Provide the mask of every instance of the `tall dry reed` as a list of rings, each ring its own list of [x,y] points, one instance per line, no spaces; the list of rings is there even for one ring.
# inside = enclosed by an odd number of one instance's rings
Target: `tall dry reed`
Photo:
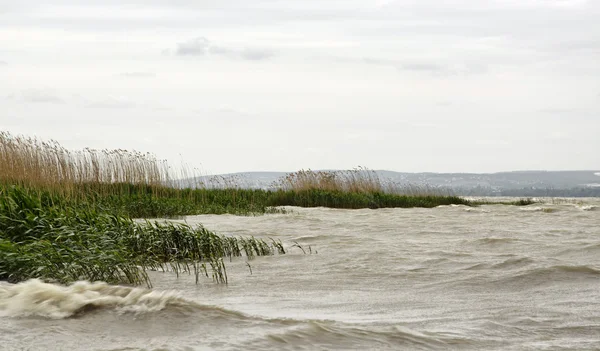
[[[377,192],[383,190],[382,183],[376,172],[363,167],[359,167],[355,169],[344,171],[323,171],[301,170],[287,175],[273,185],[277,188],[286,191],[292,190],[295,191],[300,191],[316,189],[327,191],[358,192]]]
[[[382,179],[376,171],[360,166],[352,170],[332,171],[322,171],[302,170],[288,174],[273,184],[274,188],[286,191],[299,191],[316,190],[351,193],[380,193],[411,196],[443,196],[452,195],[452,191],[448,189],[426,185],[403,184],[386,179]]]
[[[13,135],[7,132],[0,132],[0,183],[7,184],[20,185],[25,187],[40,188],[57,191],[64,195],[74,195],[76,187],[85,184],[98,185],[98,190],[102,190],[102,184],[108,185],[118,183],[149,186],[159,189],[168,185],[174,180],[169,173],[169,167],[166,162],[157,160],[152,154],[120,149],[112,150],[97,150],[88,148],[78,151],[72,151],[68,150],[55,141],[43,141],[37,138]]]

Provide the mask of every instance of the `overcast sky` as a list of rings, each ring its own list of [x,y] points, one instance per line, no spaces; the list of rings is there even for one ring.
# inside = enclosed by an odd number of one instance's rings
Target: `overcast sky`
[[[0,130],[55,139],[68,148],[121,148],[148,151],[177,165],[183,161],[208,173],[247,171],[291,171],[303,168],[322,169],[345,169],[359,166],[400,171],[479,172],[538,169],[596,169],[600,168],[600,0],[235,0],[206,1],[202,0],[90,0],[84,1],[0,0]]]

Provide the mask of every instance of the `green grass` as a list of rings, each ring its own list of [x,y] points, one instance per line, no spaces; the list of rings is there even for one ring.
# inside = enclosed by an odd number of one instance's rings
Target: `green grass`
[[[472,205],[468,200],[456,196],[442,195],[402,195],[379,192],[349,192],[334,190],[309,189],[305,190],[280,190],[244,189],[235,188],[231,189],[166,189],[156,193],[156,188],[149,188],[147,192],[132,191],[124,195],[117,195],[102,196],[95,192],[91,192],[86,198],[97,206],[116,210],[125,215],[141,218],[162,217],[167,217],[196,214],[220,214],[253,215],[278,212],[283,212],[276,207],[287,206],[312,207],[324,207],[348,209],[402,207],[400,208],[419,207],[429,208],[444,205],[455,204]]]
[[[220,236],[200,226],[195,228],[178,224],[153,222],[137,223],[128,217],[81,205],[76,206],[48,192],[22,188],[1,186],[0,191],[0,279],[15,282],[33,278],[40,278],[65,283],[78,280],[103,281],[111,283],[150,284],[146,270],[170,270],[179,273],[195,274],[197,282],[200,275],[210,276],[219,283],[227,283],[227,277],[223,258],[263,256],[286,252],[280,242],[251,238],[239,238]]]
[[[284,209],[278,208],[284,206],[315,207],[325,207],[346,209],[403,207],[424,207],[428,208],[444,205],[455,204],[472,205],[469,201],[459,197],[443,195],[402,195],[379,192],[347,192],[336,190],[309,189],[305,190],[283,190],[241,189],[237,188],[225,189],[192,189],[160,188],[140,185],[118,184],[103,185],[81,184],[73,188],[77,196],[65,196],[59,193],[50,191],[41,191],[47,204],[91,209],[98,212],[107,212],[133,218],[171,218],[186,215],[209,214],[258,215],[270,213],[285,213]]]
[[[314,189],[295,191],[294,190],[270,192],[268,198],[268,204],[272,206],[325,207],[347,209],[354,209],[369,208],[373,209],[382,208],[404,208],[419,207],[430,208],[442,205],[459,204],[470,205],[470,202],[462,198],[454,196],[432,195],[411,196],[405,195],[388,194],[381,192],[353,192],[333,191]]]

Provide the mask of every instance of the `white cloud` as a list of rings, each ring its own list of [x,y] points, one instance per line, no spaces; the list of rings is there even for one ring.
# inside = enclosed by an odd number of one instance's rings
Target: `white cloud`
[[[274,53],[270,51],[262,49],[243,49],[239,54],[241,57],[247,60],[256,61],[264,60],[270,58],[274,56]]]

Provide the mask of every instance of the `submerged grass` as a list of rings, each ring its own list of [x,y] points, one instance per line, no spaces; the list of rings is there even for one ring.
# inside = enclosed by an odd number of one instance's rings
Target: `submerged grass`
[[[494,201],[490,199],[486,200],[483,200],[471,201],[471,204],[476,206],[483,205],[503,205],[522,206],[526,206],[534,204],[539,203],[539,202],[531,198],[527,198],[525,199],[521,199],[514,201]]]

